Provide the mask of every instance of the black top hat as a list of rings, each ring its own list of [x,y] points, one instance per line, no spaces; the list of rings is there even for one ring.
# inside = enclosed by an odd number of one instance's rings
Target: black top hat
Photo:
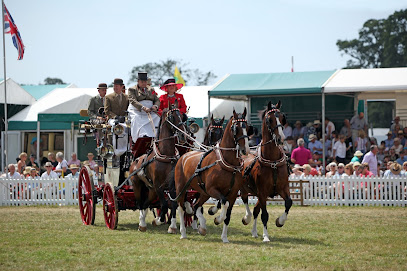
[[[107,89],[107,84],[105,83],[101,83],[99,84],[97,89]]]
[[[138,75],[138,80],[140,80],[147,81],[148,79],[147,72],[139,72]]]
[[[116,85],[116,84],[119,85],[123,85],[123,80],[119,78],[118,78],[114,79],[114,80],[113,84]]]

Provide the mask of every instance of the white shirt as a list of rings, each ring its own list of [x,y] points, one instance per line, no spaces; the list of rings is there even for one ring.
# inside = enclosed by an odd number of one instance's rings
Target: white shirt
[[[51,171],[49,175],[47,174],[49,173],[45,172],[41,175],[41,179],[57,178],[58,178],[57,172],[56,174],[54,171]]]
[[[67,169],[69,168],[68,164],[66,160],[63,160],[61,163],[60,161],[56,167],[57,171],[59,169],[63,169],[63,167],[67,168]],[[59,172],[55,174],[59,175],[57,176],[61,176],[61,172]]]
[[[327,134],[329,138],[331,138],[332,132],[335,131],[335,124],[334,126],[333,122],[329,121],[327,125],[326,126],[326,134]],[[331,130],[329,134],[329,131],[329,127],[331,127]]]
[[[22,179],[21,175],[15,171],[14,174],[10,175],[10,173],[7,173],[7,174],[6,178],[11,179]]]
[[[72,173],[71,173],[66,176],[66,177],[70,177],[74,178],[75,177],[79,177],[79,172],[78,170],[74,176]]]
[[[334,145],[333,149],[336,150],[335,155],[336,156],[338,156],[340,158],[345,158],[346,156],[346,143],[343,142],[343,144],[341,141],[337,141]]]

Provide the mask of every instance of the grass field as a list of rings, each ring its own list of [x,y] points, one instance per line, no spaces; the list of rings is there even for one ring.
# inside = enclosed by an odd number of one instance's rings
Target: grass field
[[[120,211],[118,229],[114,231],[107,229],[104,224],[102,209],[97,207],[95,226],[85,226],[81,223],[78,207],[0,207],[0,270],[112,270],[116,269],[129,270],[283,270],[407,270],[407,215],[405,208],[376,207],[293,207],[289,215],[289,219],[283,228],[275,228],[274,219],[283,212],[283,207],[269,207],[270,218],[269,227],[271,243],[263,243],[261,238],[252,238],[250,234],[251,225],[243,226],[240,222],[245,210],[241,207],[234,208],[228,234],[230,244],[223,244],[220,239],[222,226],[215,226],[211,217],[206,214],[208,221],[208,236],[202,237],[188,228],[188,240],[179,240],[180,235],[170,235],[166,233],[167,226],[154,227],[149,224],[148,231],[144,233],[138,232],[138,211]],[[258,226],[259,235],[263,234],[260,220]],[[147,221],[151,222],[153,217],[150,211]]]

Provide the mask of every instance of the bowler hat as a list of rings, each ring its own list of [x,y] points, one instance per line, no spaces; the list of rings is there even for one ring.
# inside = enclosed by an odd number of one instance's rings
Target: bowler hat
[[[138,80],[147,81],[148,79],[147,72],[138,72]]]
[[[105,83],[100,83],[97,88],[98,89],[107,89],[107,84]]]
[[[123,80],[119,78],[118,78],[114,79],[114,80],[113,84],[116,85],[123,85]]]
[[[165,91],[167,91],[167,87],[173,85],[175,85],[177,87],[177,91],[178,90],[184,86],[182,85],[184,84],[180,83],[177,84],[174,78],[170,78],[169,80],[168,78],[160,88],[161,89]]]

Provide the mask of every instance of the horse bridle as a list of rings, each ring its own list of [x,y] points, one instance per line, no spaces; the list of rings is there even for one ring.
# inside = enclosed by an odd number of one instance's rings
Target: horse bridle
[[[213,131],[216,129],[216,131],[220,133],[220,135],[223,131],[223,127],[220,123],[220,119],[219,121],[214,120],[215,123],[219,125],[213,125],[211,124],[208,129],[209,130],[208,139],[209,145],[212,145],[212,133],[217,133]]]
[[[174,127],[174,126],[178,128],[181,126],[186,126],[186,122],[184,121],[182,121],[182,119],[180,116],[180,111],[178,108],[174,108],[167,111],[165,121],[166,122],[170,123],[170,128],[175,137],[177,137],[180,142],[179,135],[178,129],[177,131]],[[179,119],[180,122],[176,125],[174,123],[174,116],[171,114],[175,111],[176,111],[176,115]]]
[[[280,145],[282,142],[281,143],[281,138],[276,136],[277,135],[273,132],[280,127],[284,130],[284,126],[280,123],[273,127],[271,126],[270,115],[272,113],[274,113],[276,120],[279,119],[280,115],[280,110],[276,108],[272,108],[265,113],[266,121],[267,128],[270,134],[271,136],[272,134],[272,141],[273,139],[276,143],[276,145]],[[271,141],[264,143],[266,144],[270,142]]]
[[[233,133],[234,142],[236,146],[238,145],[238,141],[245,138],[248,138],[248,135],[243,135],[237,138],[236,139],[237,133],[237,123],[242,123],[245,125],[241,125],[241,129],[246,128],[245,126],[247,125],[247,120],[245,119],[239,114],[238,118],[232,120],[232,124],[231,129]]]

